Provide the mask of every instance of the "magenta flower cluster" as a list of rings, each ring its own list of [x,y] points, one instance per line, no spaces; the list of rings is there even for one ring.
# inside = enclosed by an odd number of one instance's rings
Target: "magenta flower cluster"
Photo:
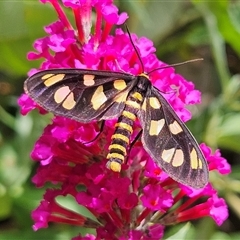
[[[98,123],[83,124],[61,117],[55,117],[51,125],[48,125],[36,143],[31,155],[32,159],[40,163],[32,182],[38,187],[42,187],[47,183],[52,183],[53,187],[47,190],[40,204],[32,213],[34,223],[33,229],[47,228],[50,222],[63,223],[80,226],[91,227],[96,230],[96,235],[76,236],[74,240],[87,239],[161,239],[164,234],[165,226],[209,216],[220,226],[229,215],[225,201],[217,196],[217,192],[210,183],[203,189],[195,190],[177,183],[158,167],[144,150],[140,141],[136,143],[129,153],[127,164],[123,165],[121,174],[115,173],[106,168],[106,156],[111,137],[113,133],[115,120],[107,121],[102,133],[94,142],[90,141],[98,135],[100,128]],[[123,24],[128,17],[126,13],[119,14],[116,6],[109,0],[62,0],[62,5],[56,0],[44,0],[40,2],[52,4],[58,15],[59,20],[45,27],[47,36],[35,41],[34,45],[35,51],[28,54],[28,60],[43,58],[43,62],[40,68],[30,70],[30,75],[40,70],[55,68],[78,68],[117,71],[124,71],[137,75],[143,71],[137,55],[133,48],[128,35],[118,28],[112,36],[110,32],[114,26]],[[163,92],[173,92],[171,86],[178,89],[177,93],[169,94],[165,96],[183,121],[189,120],[192,116],[185,108],[185,104],[195,104],[200,102],[200,92],[194,89],[194,85],[175,73],[173,68],[169,67],[155,71],[151,75],[151,82]],[[146,72],[167,65],[157,59],[152,41],[144,37],[139,38],[134,34],[130,35],[138,50]],[[210,148],[201,143],[201,148],[209,164],[210,171],[217,170],[221,175],[230,173],[230,167],[226,160],[222,158],[218,150],[212,154]],[[68,209],[57,202],[57,197],[69,195],[73,197],[78,204],[84,206],[94,215],[95,220]],[[41,114],[46,112],[24,94],[18,99],[22,114],[26,114],[33,109],[39,109]],[[71,9],[75,19],[75,28],[71,25],[64,12],[63,6]],[[183,196],[186,202],[181,203]],[[93,28],[92,24],[94,17],[95,21]],[[140,126],[137,122],[136,129]]]

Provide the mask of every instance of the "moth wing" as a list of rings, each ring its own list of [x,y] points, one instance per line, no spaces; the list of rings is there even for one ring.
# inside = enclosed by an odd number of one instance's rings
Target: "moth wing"
[[[198,144],[187,127],[180,119],[170,105],[155,87],[151,86],[147,91],[145,99],[138,114],[143,130],[142,138],[142,142],[145,149],[155,162],[159,166],[172,178],[178,182],[196,188],[202,188],[208,183],[208,167],[205,158],[202,153]]]
[[[55,115],[67,117],[77,121],[85,123],[97,120],[111,119],[119,116],[124,107],[124,103],[127,97],[129,92],[136,82],[137,78],[129,74],[113,72],[76,69],[50,69],[52,70],[41,71],[30,77],[25,81],[24,88],[26,93],[37,103],[42,107]]]

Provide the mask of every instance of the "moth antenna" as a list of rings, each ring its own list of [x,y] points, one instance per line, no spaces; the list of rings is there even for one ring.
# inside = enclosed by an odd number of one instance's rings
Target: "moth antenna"
[[[155,71],[162,69],[168,68],[170,67],[174,67],[182,65],[189,63],[195,62],[197,61],[201,61],[205,59],[202,58],[199,58],[195,59],[189,60],[179,63],[177,63],[166,66],[160,67],[153,70],[147,73],[150,74]]]
[[[127,32],[131,43],[136,53],[140,63],[141,64],[142,72],[144,72],[144,66],[140,56],[139,52],[136,47],[131,37],[130,31],[129,30],[127,26],[128,25],[125,25],[126,29]]]
[[[160,67],[153,70],[147,73],[148,75],[155,71],[162,69],[168,68],[170,67],[174,67],[190,63],[198,61],[201,61],[205,59],[201,58],[198,58],[196,59],[189,60],[179,63],[177,63],[166,66]],[[126,30],[129,37],[131,43],[136,53],[140,63],[141,64],[142,72],[144,72],[144,66],[142,60],[140,56],[140,54],[133,41],[128,27],[129,26],[125,25]]]

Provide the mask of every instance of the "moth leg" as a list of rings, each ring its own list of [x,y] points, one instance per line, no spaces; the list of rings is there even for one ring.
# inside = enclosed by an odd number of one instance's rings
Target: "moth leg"
[[[105,122],[103,119],[100,123],[101,125],[100,126],[100,130],[98,134],[91,140],[87,142],[83,143],[84,144],[88,144],[94,142],[100,135],[103,131],[105,123]]]
[[[129,146],[129,153],[126,158],[125,162],[127,163],[128,161],[129,156],[132,148],[135,144],[142,134],[143,130],[141,129],[137,134],[136,136]]]

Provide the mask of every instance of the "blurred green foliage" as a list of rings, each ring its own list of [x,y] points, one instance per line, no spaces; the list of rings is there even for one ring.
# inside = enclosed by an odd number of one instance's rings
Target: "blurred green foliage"
[[[131,31],[136,33],[140,36],[146,36],[154,41],[160,59],[170,64],[196,58],[203,57],[204,61],[188,64],[177,68],[176,71],[195,83],[197,88],[202,91],[202,105],[191,108],[194,118],[187,124],[200,143],[204,141],[214,149],[220,148],[224,157],[232,164],[232,174],[226,177],[220,177],[216,174],[211,174],[211,180],[221,196],[225,198],[229,206],[230,217],[219,229],[212,220],[207,218],[190,225],[171,227],[166,235],[166,239],[240,239],[240,117],[240,1],[172,1],[142,1],[120,0],[116,3],[122,11],[126,11],[129,15],[128,25]],[[23,82],[31,68],[39,66],[40,61],[30,62],[26,60],[26,53],[32,50],[32,45],[35,39],[45,36],[43,26],[57,20],[56,14],[49,4],[44,5],[36,1],[24,0],[26,1],[0,1],[0,8],[0,159],[0,239],[69,239],[80,231],[78,228],[63,225],[53,226],[45,230],[41,230],[35,233],[31,230],[32,221],[30,217],[31,212],[38,204],[45,189],[35,189],[31,182],[31,178],[35,171],[35,165],[30,159],[29,155],[36,139],[40,136],[43,129],[50,120],[49,116],[39,118],[37,113],[33,112],[27,116],[21,116],[16,102],[18,97],[22,92]]]

